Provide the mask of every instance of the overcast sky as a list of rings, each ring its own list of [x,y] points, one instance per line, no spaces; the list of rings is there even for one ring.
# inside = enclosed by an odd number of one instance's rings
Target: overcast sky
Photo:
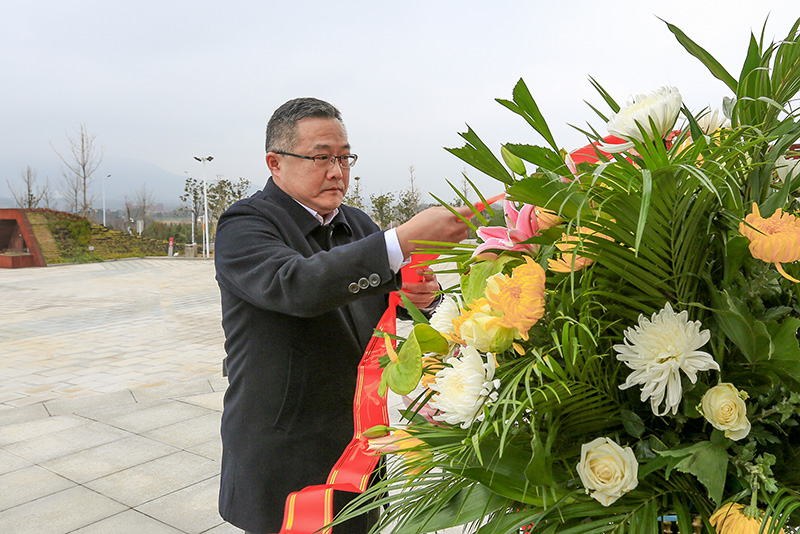
[[[458,134],[470,126],[494,149],[504,142],[543,143],[524,121],[493,100],[509,97],[518,78],[524,78],[563,148],[575,149],[587,141],[567,123],[605,128],[583,101],[605,108],[587,80],[591,74],[618,100],[666,85],[677,85],[690,109],[719,106],[728,89],[682,48],[659,17],[680,27],[738,77],[751,30],[759,34],[768,15],[767,40],[783,38],[800,12],[797,0],[724,1],[680,0],[652,2],[641,0],[483,1],[324,2],[312,1],[259,2],[59,0],[4,1],[0,26],[0,100],[3,108],[0,138],[0,197],[9,197],[6,178],[16,185],[26,165],[54,187],[59,179],[59,163],[53,149],[66,150],[66,134],[74,134],[83,122],[106,156],[97,176],[113,175],[106,183],[108,199],[130,195],[143,181],[166,202],[176,202],[187,171],[200,177],[201,167],[192,156],[214,155],[206,177],[249,178],[259,189],[267,177],[264,161],[264,127],[273,110],[291,97],[314,96],[330,101],[342,111],[358,165],[354,170],[366,195],[407,188],[409,166],[415,166],[418,187],[452,199],[445,180],[458,182],[465,165],[441,148],[463,145]],[[501,188],[470,171],[488,196]],[[97,206],[100,202],[100,181],[95,186]]]

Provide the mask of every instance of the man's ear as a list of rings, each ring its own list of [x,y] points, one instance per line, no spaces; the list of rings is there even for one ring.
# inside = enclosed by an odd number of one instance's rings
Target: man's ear
[[[279,158],[277,154],[273,152],[268,152],[266,155],[266,163],[268,168],[270,172],[274,175],[280,171],[280,162]]]

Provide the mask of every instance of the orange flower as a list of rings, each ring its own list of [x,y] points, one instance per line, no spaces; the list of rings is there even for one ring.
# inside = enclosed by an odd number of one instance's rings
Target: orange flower
[[[437,372],[445,367],[443,362],[438,358],[431,356],[426,356],[422,358],[423,374],[421,381],[422,384],[425,388],[429,388],[430,383],[435,382]]]
[[[548,260],[548,269],[552,271],[567,273],[580,270],[585,267],[592,264],[594,260],[578,255],[573,252],[577,245],[584,237],[596,234],[600,237],[610,239],[609,237],[598,233],[594,230],[584,227],[580,227],[574,235],[562,234],[562,242],[556,244],[557,248],[562,251],[561,258],[557,260],[552,259]]]
[[[510,277],[506,275],[492,277],[492,282],[487,284],[486,294],[488,302],[493,309],[502,312],[502,316],[492,320],[492,323],[505,328],[515,328],[523,340],[528,340],[528,330],[539,321],[544,314],[545,273],[543,268],[531,258],[525,257],[526,263],[514,268]]]
[[[755,517],[750,517],[745,514],[743,505],[736,503],[728,503],[719,508],[710,518],[709,521],[715,528],[718,534],[758,534],[761,528],[762,520]],[[763,532],[767,532],[770,527],[769,522],[764,528]],[[780,529],[780,534],[785,534],[784,530]]]
[[[789,280],[796,283],[800,281],[788,275],[784,270],[781,263],[800,261],[800,218],[777,209],[768,219],[761,217],[758,206],[754,202],[753,212],[745,217],[744,222],[740,223],[739,232],[750,240],[749,248],[753,257],[769,263],[774,263],[779,273]]]

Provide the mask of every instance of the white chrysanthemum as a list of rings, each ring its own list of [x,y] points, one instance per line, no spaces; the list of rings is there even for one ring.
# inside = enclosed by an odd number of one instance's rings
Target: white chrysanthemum
[[[706,134],[712,134],[718,129],[730,126],[730,121],[725,116],[720,113],[720,110],[716,109],[713,112],[709,111],[703,114],[701,117],[697,118],[697,123],[701,130]]]
[[[430,326],[445,336],[453,334],[454,328],[453,322],[460,314],[459,304],[454,298],[444,295],[435,312],[430,319]]]
[[[682,397],[681,370],[685,373],[692,383],[696,383],[698,371],[719,370],[719,365],[708,352],[697,350],[710,340],[710,331],[701,329],[700,321],[688,321],[688,312],[675,313],[668,302],[663,309],[648,319],[640,314],[638,327],[627,329],[624,334],[626,343],[614,345],[613,349],[617,352],[617,359],[624,362],[633,371],[619,389],[625,389],[641,384],[641,401],[649,398],[653,412],[660,417],[670,411],[675,415]],[[658,408],[663,401],[666,405],[661,413]]]
[[[468,428],[475,420],[482,421],[484,416],[482,409],[487,398],[491,401],[496,400],[498,395],[496,389],[500,387],[500,381],[494,378],[496,363],[494,356],[489,352],[485,360],[474,347],[462,347],[458,358],[451,359],[450,366],[437,372],[435,381],[429,387],[436,393],[429,404],[442,413],[432,416],[436,420],[453,425],[460,424],[462,428]]]
[[[645,141],[641,129],[652,139],[659,139],[664,137],[673,127],[677,119],[682,103],[682,98],[677,88],[673,87],[662,87],[658,90],[647,94],[641,94],[631,97],[625,106],[616,113],[612,114],[607,124],[607,129],[609,133],[629,142],[618,144],[601,144],[599,148],[606,152],[619,152],[634,147],[632,140]],[[651,120],[655,127],[655,132],[651,125]]]

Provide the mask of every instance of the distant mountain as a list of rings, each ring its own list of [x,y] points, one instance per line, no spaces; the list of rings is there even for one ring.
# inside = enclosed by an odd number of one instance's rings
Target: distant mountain
[[[186,175],[174,174],[160,168],[151,162],[106,156],[95,173],[92,188],[94,199],[93,205],[98,208],[102,208],[103,194],[103,178],[111,175],[105,182],[105,200],[107,209],[123,208],[126,195],[130,201],[144,185],[153,193],[156,203],[163,203],[166,209],[174,209],[181,204],[179,197],[183,192]],[[0,163],[0,207],[14,207],[14,202],[6,182],[6,178],[17,191],[21,190],[23,182],[21,177],[24,167],[12,168],[6,163]],[[32,166],[31,167],[37,174],[37,183],[40,187],[49,182],[51,192],[56,193],[62,180],[60,167]],[[63,202],[59,202],[59,207],[63,208]]]

